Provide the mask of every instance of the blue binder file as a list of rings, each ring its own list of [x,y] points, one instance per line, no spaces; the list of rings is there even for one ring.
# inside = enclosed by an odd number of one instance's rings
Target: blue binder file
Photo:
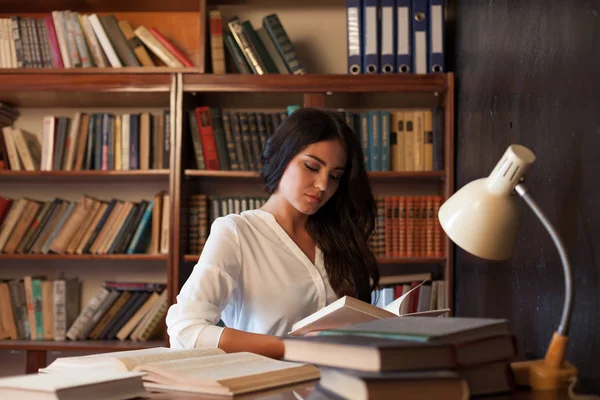
[[[381,0],[380,26],[381,28],[381,73],[393,73],[396,71],[395,64],[395,9],[395,4],[396,0]]]
[[[396,73],[412,73],[412,57],[411,53],[412,43],[412,19],[411,4],[412,0],[397,0],[396,9]]]
[[[427,38],[428,24],[428,0],[412,0],[412,11],[413,19],[412,23],[413,41],[413,72],[417,74],[426,74],[428,71],[428,62],[427,58],[428,52]]]
[[[355,75],[363,72],[362,65],[362,7],[361,0],[346,0],[347,18],[347,34],[348,66],[348,73]]]
[[[363,0],[363,72],[369,74],[379,73],[380,70],[379,65],[379,51],[380,47],[378,31],[378,0]]]
[[[428,71],[431,73],[439,73],[445,71],[444,52],[444,39],[445,17],[445,13],[444,0],[429,0],[430,4],[429,25],[429,66]]]

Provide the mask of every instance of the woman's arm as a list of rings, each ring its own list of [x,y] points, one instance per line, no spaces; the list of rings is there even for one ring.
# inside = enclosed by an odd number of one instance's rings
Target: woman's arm
[[[284,358],[284,346],[283,342],[279,337],[263,334],[259,334],[242,331],[230,328],[225,328],[222,333],[219,342],[218,347],[228,353],[240,352],[245,351],[259,354],[276,359]]]

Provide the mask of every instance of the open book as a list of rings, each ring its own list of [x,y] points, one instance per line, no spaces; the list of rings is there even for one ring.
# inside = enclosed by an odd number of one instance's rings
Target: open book
[[[371,321],[377,319],[412,316],[438,316],[446,314],[451,310],[449,308],[405,314],[400,314],[401,305],[408,297],[411,292],[419,287],[428,280],[425,280],[419,284],[384,308],[380,308],[352,297],[346,296],[339,299],[320,310],[294,324],[289,335],[293,335],[297,336],[328,329],[337,328],[346,325]]]
[[[149,349],[109,353],[78,357],[59,358],[46,368],[39,370],[44,373],[55,373],[79,371],[131,371],[144,373],[144,384],[148,389],[170,390],[229,396],[318,379],[319,371],[315,366],[276,360],[251,353],[234,353],[228,354],[217,348],[202,348],[185,350],[162,348]]]

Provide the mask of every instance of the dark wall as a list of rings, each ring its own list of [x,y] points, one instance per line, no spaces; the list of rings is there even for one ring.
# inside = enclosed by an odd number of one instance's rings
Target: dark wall
[[[476,178],[487,176],[509,144],[518,143],[529,147],[538,157],[526,179],[526,186],[562,236],[572,263],[575,295],[567,359],[579,368],[580,389],[600,393],[600,280],[599,276],[600,242],[600,1],[529,0],[525,1],[451,0],[448,6],[448,46],[450,69],[456,73],[456,136],[456,176],[457,188]],[[499,263],[477,259],[458,249],[456,256],[456,311],[458,316],[508,317],[518,340],[522,358],[542,358],[560,319],[565,285],[558,255],[549,236],[530,210],[523,204],[523,219],[517,249],[510,261]]]

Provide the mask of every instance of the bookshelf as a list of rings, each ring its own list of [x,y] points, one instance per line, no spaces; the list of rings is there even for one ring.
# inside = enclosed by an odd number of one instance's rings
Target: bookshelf
[[[134,0],[127,2],[107,0],[77,4],[64,0],[57,0],[25,5],[15,0],[3,2],[2,17],[17,15],[38,17],[53,10],[72,9],[84,13],[111,13],[132,23],[154,26],[175,42],[194,62],[194,68],[146,67],[142,68],[0,69],[0,99],[19,108],[27,120],[47,110],[64,109],[67,115],[78,109],[102,110],[169,109],[171,114],[170,138],[171,148],[169,169],[134,171],[0,171],[1,194],[49,198],[59,191],[64,191],[74,200],[77,193],[90,193],[105,198],[115,192],[138,199],[162,188],[170,194],[170,250],[168,254],[58,255],[0,254],[0,278],[20,277],[26,273],[51,275],[55,269],[65,269],[68,275],[80,275],[83,282],[90,281],[82,296],[82,306],[86,304],[95,288],[105,279],[162,281],[166,282],[171,305],[198,258],[197,254],[187,254],[187,233],[188,201],[191,194],[226,195],[243,194],[258,196],[263,194],[256,171],[208,171],[194,169],[188,151],[191,145],[189,136],[184,129],[185,110],[200,105],[237,109],[282,110],[289,104],[315,107],[359,109],[363,108],[442,107],[444,111],[444,169],[440,171],[416,172],[370,172],[369,176],[376,194],[439,194],[446,198],[452,194],[454,183],[454,79],[453,73],[422,75],[345,75],[345,2],[337,0],[310,0],[308,4],[282,4],[268,0],[254,0],[250,2],[189,0],[171,2]],[[279,75],[203,74],[207,61],[206,9],[222,9],[224,19],[238,13],[259,26],[261,17],[271,12],[277,12],[297,46],[299,56],[307,65],[308,75]],[[0,342],[0,349],[27,351],[28,372],[45,365],[47,351],[111,351],[166,345],[166,341],[138,342],[97,341],[57,342],[16,340]],[[438,270],[448,284],[447,299],[452,306],[453,268],[452,245],[446,240],[444,257],[402,258],[379,258],[382,269],[399,273],[405,268]],[[322,39],[323,35],[330,37],[335,46]],[[314,24],[322,27],[322,31],[313,29]]]

